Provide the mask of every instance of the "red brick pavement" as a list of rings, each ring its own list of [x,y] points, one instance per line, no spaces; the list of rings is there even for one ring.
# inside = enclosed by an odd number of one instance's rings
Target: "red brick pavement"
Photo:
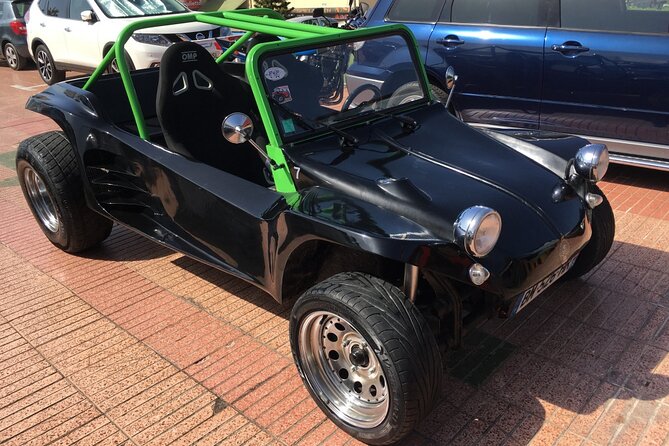
[[[270,444],[331,445],[358,444],[327,420],[306,393],[293,366],[287,334],[287,309],[275,303],[270,297],[243,282],[153,244],[118,226],[99,249],[82,256],[67,255],[53,247],[41,234],[19,191],[12,165],[17,143],[25,137],[54,127],[51,122],[21,108],[31,91],[15,88],[40,85],[35,71],[15,73],[0,65],[0,216],[0,443],[17,444]],[[459,444],[625,444],[669,445],[669,174],[614,166],[603,186],[615,209],[617,221],[616,243],[606,261],[582,281],[559,284],[512,320],[491,320],[468,337],[465,349],[449,354],[441,404],[406,441],[406,445]]]

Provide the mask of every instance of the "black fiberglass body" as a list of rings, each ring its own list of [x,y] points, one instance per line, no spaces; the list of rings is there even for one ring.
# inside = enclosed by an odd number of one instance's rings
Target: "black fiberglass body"
[[[343,147],[335,135],[287,146],[286,152],[298,193],[286,195],[168,150],[159,142],[143,141],[133,133],[128,105],[112,99],[123,91],[118,75],[101,78],[91,92],[82,90],[80,79],[56,85],[30,99],[27,108],[51,116],[62,128],[77,150],[89,207],[155,241],[258,285],[280,301],[309,286],[308,276],[324,275],[328,269],[326,251],[351,258],[363,255],[359,269],[383,268],[401,283],[401,272],[406,264],[418,266],[425,272],[468,284],[467,269],[477,260],[492,273],[481,289],[507,300],[533,285],[574,256],[590,239],[590,212],[578,190],[555,199],[554,191],[566,186],[567,163],[586,142],[580,138],[526,132],[510,136],[512,142],[530,141],[536,153],[531,156],[490,136],[455,119],[438,103],[428,104],[406,112],[419,126],[409,131],[392,118],[370,117],[366,123],[346,129],[361,141],[357,147]],[[453,241],[453,224],[461,211],[474,204],[491,207],[501,215],[503,226],[496,248],[482,259],[475,259]],[[156,70],[142,70],[132,74],[149,123]],[[236,150],[252,150],[244,144]]]

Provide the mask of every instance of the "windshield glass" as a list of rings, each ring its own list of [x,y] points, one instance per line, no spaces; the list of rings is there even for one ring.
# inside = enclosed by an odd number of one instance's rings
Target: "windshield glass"
[[[113,18],[133,17],[177,13],[186,12],[189,10],[176,0],[96,0],[96,2],[106,16]]]
[[[424,100],[425,96],[413,53],[408,49],[413,45],[403,34],[374,36],[326,47],[299,48],[299,51],[265,53],[259,60],[259,71],[270,101],[271,108],[283,137],[288,141],[307,133],[365,115],[392,113],[391,109],[409,103]]]

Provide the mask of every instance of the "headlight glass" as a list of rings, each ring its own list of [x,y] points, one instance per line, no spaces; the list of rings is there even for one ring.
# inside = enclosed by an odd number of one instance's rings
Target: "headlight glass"
[[[168,46],[172,43],[165,36],[158,34],[153,34],[133,33],[132,38],[136,41],[141,43],[162,46]]]
[[[473,206],[463,211],[459,216],[455,223],[454,232],[454,240],[470,254],[477,257],[482,257],[491,252],[498,240],[501,230],[501,217],[497,212],[490,208],[483,206]]]
[[[577,153],[574,162],[574,170],[580,175],[591,181],[595,182],[600,180],[604,177],[609,165],[609,159],[608,150],[606,146],[602,144],[588,144],[580,149]]]

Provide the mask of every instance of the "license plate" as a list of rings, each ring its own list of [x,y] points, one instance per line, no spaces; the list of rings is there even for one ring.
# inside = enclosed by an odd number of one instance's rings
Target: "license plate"
[[[511,314],[512,316],[518,313],[551,285],[566,273],[574,264],[578,256],[574,256],[568,261],[539,282],[516,297],[516,302],[513,310]]]
[[[194,42],[198,44],[207,50],[212,56],[212,57],[217,58],[222,54],[222,51],[218,49],[216,45],[215,44],[215,39],[212,38],[210,39],[195,40]]]

